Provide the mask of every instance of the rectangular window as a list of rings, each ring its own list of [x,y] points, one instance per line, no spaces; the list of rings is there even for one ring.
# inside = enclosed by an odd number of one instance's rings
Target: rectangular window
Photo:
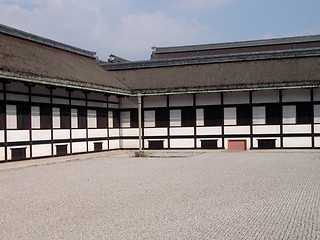
[[[252,107],[249,105],[242,105],[237,107],[237,125],[250,125],[252,122]]]
[[[32,129],[40,129],[40,107],[38,106],[32,106],[31,109],[31,121]]]
[[[16,105],[7,105],[6,108],[6,115],[7,129],[17,129],[17,110]]]
[[[155,127],[168,127],[169,123],[169,112],[167,108],[160,108],[155,110]]]
[[[79,108],[77,109],[78,111],[78,128],[83,129],[87,128],[87,110],[84,108]]]
[[[191,127],[195,126],[196,120],[196,118],[195,109],[192,107],[181,108],[181,126],[184,127]]]
[[[22,160],[26,159],[26,149],[25,147],[23,148],[19,148],[11,149],[11,160]]]
[[[223,124],[223,110],[222,106],[209,106],[204,108],[204,126],[222,126]]]
[[[87,111],[88,123],[88,128],[97,128],[97,117],[96,110],[89,110]]]
[[[6,111],[5,104],[1,103],[0,104],[0,128],[1,130],[5,129],[5,123],[6,115]]]
[[[286,124],[295,124],[296,122],[296,106],[292,105],[288,106],[283,106],[283,123]]]
[[[316,104],[318,105],[314,105],[314,123],[320,123],[320,105]]]
[[[201,140],[201,148],[204,149],[216,149],[217,147],[217,140]]]
[[[78,128],[78,110],[76,109],[71,109],[71,127],[74,128]]]
[[[231,107],[233,108],[224,108],[224,125],[236,125],[237,123],[237,116],[236,118],[237,112],[235,107]]]
[[[310,103],[298,103],[296,107],[296,123],[299,124],[311,124],[313,119],[313,105]]]
[[[41,106],[40,107],[40,128],[43,129],[50,129],[52,126],[52,112],[51,106],[43,105]]]
[[[53,107],[55,108],[52,108],[53,128],[60,128],[60,108],[59,108]]]
[[[17,120],[18,120],[17,124],[17,128],[23,130],[30,129],[31,125],[31,109],[30,105],[24,104],[21,104],[17,105]]]
[[[113,110],[113,128],[119,128],[120,126],[120,114],[119,110]]]
[[[266,105],[266,124],[269,125],[280,125],[281,123],[281,119],[282,113],[281,105],[279,104],[270,104]]]
[[[144,127],[155,127],[155,111],[144,111]]]
[[[263,106],[259,107],[253,107],[253,124],[266,124],[266,108]]]
[[[181,126],[181,110],[170,110],[170,126]]]
[[[97,127],[100,128],[107,128],[108,124],[108,111],[105,109],[98,109],[97,112]]]
[[[108,113],[108,126],[109,128],[113,128],[113,113],[114,112],[110,111]]]
[[[64,129],[70,129],[71,127],[71,109],[68,107],[61,107],[60,110],[60,121],[61,119],[60,127]]]
[[[138,109],[134,109],[130,111],[130,127],[133,128],[138,128]]]
[[[121,111],[120,114],[120,118],[121,128],[129,128],[130,126],[130,111]]]

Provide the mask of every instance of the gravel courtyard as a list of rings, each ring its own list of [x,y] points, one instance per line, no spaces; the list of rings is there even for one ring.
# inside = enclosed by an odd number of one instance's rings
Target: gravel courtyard
[[[179,155],[169,158],[168,154],[163,157],[133,158],[121,153],[113,154],[104,153],[79,160],[17,169],[0,170],[0,240],[33,239],[188,239],[320,239],[320,152],[312,151],[271,151],[232,152],[212,151],[210,152],[195,152],[194,156]]]

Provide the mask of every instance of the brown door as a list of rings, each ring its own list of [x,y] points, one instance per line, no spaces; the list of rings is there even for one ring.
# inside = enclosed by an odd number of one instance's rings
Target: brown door
[[[235,151],[242,151],[246,150],[246,140],[229,140],[228,143],[228,150]]]

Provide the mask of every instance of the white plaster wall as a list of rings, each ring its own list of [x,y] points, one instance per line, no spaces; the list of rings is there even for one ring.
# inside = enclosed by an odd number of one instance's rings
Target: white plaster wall
[[[314,88],[313,91],[313,97],[314,101],[320,101],[320,88]]]
[[[11,160],[12,158],[11,149],[22,148],[26,148],[26,158],[30,158],[30,145],[26,145],[24,146],[18,146],[12,147],[8,147],[8,159]]]
[[[3,93],[0,93],[0,100],[3,100],[4,97],[2,96],[4,96]],[[0,85],[1,85],[1,84],[0,83]]]
[[[279,102],[279,91],[275,90],[264,90],[262,91],[253,91],[252,94],[252,102],[255,103],[275,103]]]
[[[228,150],[228,144],[229,140],[246,140],[246,150],[249,150],[251,146],[250,145],[250,138],[225,138],[224,141],[225,145],[225,149]]]
[[[314,140],[315,147],[320,147],[320,137],[315,137],[314,139],[315,141]]]
[[[283,140],[283,147],[311,147],[312,145],[312,141],[311,137],[284,137]]]
[[[167,97],[165,96],[151,96],[149,97],[144,97],[143,100],[144,108],[157,107],[166,107],[167,105]]]
[[[211,127],[197,127],[196,130],[196,134],[199,135],[221,135],[222,133],[222,127],[217,126],[213,126]]]
[[[250,134],[250,126],[225,126],[224,129],[224,133],[227,134]]]
[[[54,144],[53,149],[54,155],[57,155],[56,146],[63,145],[67,145],[67,154],[70,154],[70,143],[60,143],[58,144]]]
[[[300,125],[283,125],[283,132],[284,134],[289,133],[311,133],[311,126],[310,124],[306,124],[302,125],[298,124]]]
[[[113,112],[112,111],[108,111],[108,126],[109,128],[113,128]]]
[[[262,126],[253,126],[253,134],[280,134],[280,125],[264,125]]]
[[[170,110],[170,126],[181,126],[181,110]]]
[[[7,141],[10,142],[27,141],[31,140],[30,139],[30,137],[29,130],[8,130],[7,133]]]
[[[164,149],[168,148],[168,140],[166,139],[162,139],[158,138],[160,139],[148,139],[144,140],[144,148],[147,149],[149,148],[149,141],[163,141],[163,145]]]
[[[137,139],[122,139],[124,140],[120,140],[120,147],[125,149],[132,148],[139,148],[139,140]]]
[[[60,128],[60,108],[52,108],[53,124],[53,128]]]
[[[204,126],[204,109],[196,109],[196,126]]]
[[[35,141],[51,140],[51,130],[32,130],[32,140]]]
[[[194,139],[170,139],[170,148],[194,148]]]
[[[28,91],[28,87],[22,83],[18,82],[11,82],[11,83],[6,85],[7,92],[8,91],[23,92],[27,93]]]
[[[197,148],[201,148],[201,140],[217,140],[217,146],[218,148],[222,148],[222,139],[220,138],[209,138],[211,139],[207,138],[197,138]]]
[[[234,107],[230,108],[224,108],[224,125],[236,125],[237,120],[236,115],[236,108]]]
[[[42,85],[35,85],[35,86],[31,88],[31,93],[44,94],[48,94],[49,96],[50,92],[50,91],[46,86]]]
[[[73,129],[72,132],[72,138],[75,139],[86,138],[86,129]]]
[[[244,104],[249,103],[249,93],[247,92],[231,92],[229,93],[224,93],[224,104]]]
[[[173,95],[169,96],[169,106],[175,107],[174,106],[180,107],[183,106],[193,106],[193,95]]]
[[[108,106],[107,102],[94,102],[88,101],[87,105],[90,107],[96,107],[107,108]]]
[[[119,137],[120,135],[120,130],[118,129],[109,129],[109,136],[112,137]]]
[[[120,140],[110,140],[109,143],[110,146],[109,149],[119,149],[120,147]]]
[[[265,124],[266,122],[266,111],[264,106],[260,106],[258,107],[253,107],[253,124]]]
[[[306,101],[310,101],[310,89],[289,89],[287,90],[283,90],[282,93],[282,101],[285,102],[295,102]]]
[[[155,127],[155,111],[144,111],[144,127]]]
[[[137,97],[132,97],[130,98],[121,98],[120,101],[120,108],[138,108],[138,101]]]
[[[145,128],[144,131],[144,136],[167,136],[167,128]]]
[[[49,144],[43,144],[39,145],[32,145],[32,154],[33,156],[31,157],[40,157],[45,156],[49,156],[53,155],[51,153],[52,149],[51,151],[51,145]]]
[[[7,125],[7,129],[17,129],[17,114],[16,105],[6,105],[6,117]]]
[[[194,135],[194,128],[192,127],[181,127],[177,128],[170,128],[170,131],[169,132],[171,136],[175,136],[188,135]]]
[[[220,105],[221,103],[221,97],[220,93],[212,93],[208,94],[197,94],[196,97],[196,104],[197,106],[210,105]]]
[[[316,133],[320,133],[320,124],[315,124],[314,127],[314,132]]]
[[[38,128],[39,130],[40,126],[40,107],[36,106],[31,106],[31,127],[34,129]]]
[[[50,103],[50,98],[48,97],[35,96],[31,96],[31,100],[32,102],[45,103]]]
[[[58,104],[69,105],[69,99],[59,98],[53,98],[52,102],[55,104]]]
[[[71,100],[71,105],[82,106],[86,106],[86,104],[84,100]]]
[[[132,128],[128,129],[120,129],[120,136],[139,136],[139,129],[137,128]]]
[[[319,104],[315,104],[317,105],[314,105],[314,123],[320,123],[320,106]]]
[[[88,137],[91,138],[103,137],[107,137],[107,129],[88,129]]]
[[[122,111],[124,112],[120,112],[120,126],[121,128],[130,127],[130,112],[128,111]]]
[[[96,110],[87,110],[88,126],[88,128],[97,128],[97,117]]]
[[[269,139],[273,139],[277,140],[275,142],[277,148],[280,148],[281,146],[281,142],[279,141],[281,141],[279,137],[261,137],[263,138],[259,137],[261,138],[253,138],[253,146],[254,148],[258,148],[258,140]]]
[[[53,96],[63,96],[67,97],[69,96],[69,92],[65,90],[67,89],[63,88],[55,88],[57,89],[53,89],[52,92]]]
[[[4,142],[4,130],[0,130],[0,142]]]
[[[296,122],[296,106],[292,105],[288,105],[290,106],[283,106],[283,123],[286,124],[295,124]]]
[[[71,128],[78,128],[78,110],[76,109],[71,109]]]
[[[68,129],[57,129],[53,130],[53,138],[54,140],[59,139],[70,139],[70,130]]]
[[[0,160],[5,160],[5,148],[4,147],[0,147]]]

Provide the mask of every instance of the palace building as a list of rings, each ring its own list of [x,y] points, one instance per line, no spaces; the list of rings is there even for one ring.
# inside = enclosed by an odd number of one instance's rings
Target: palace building
[[[133,62],[113,55],[106,62],[98,60],[94,52],[88,51],[47,39],[0,24],[0,161],[8,161],[121,149],[217,149],[236,150],[259,149],[315,149],[320,147],[320,35],[215,44],[159,48],[154,48],[150,60]]]

